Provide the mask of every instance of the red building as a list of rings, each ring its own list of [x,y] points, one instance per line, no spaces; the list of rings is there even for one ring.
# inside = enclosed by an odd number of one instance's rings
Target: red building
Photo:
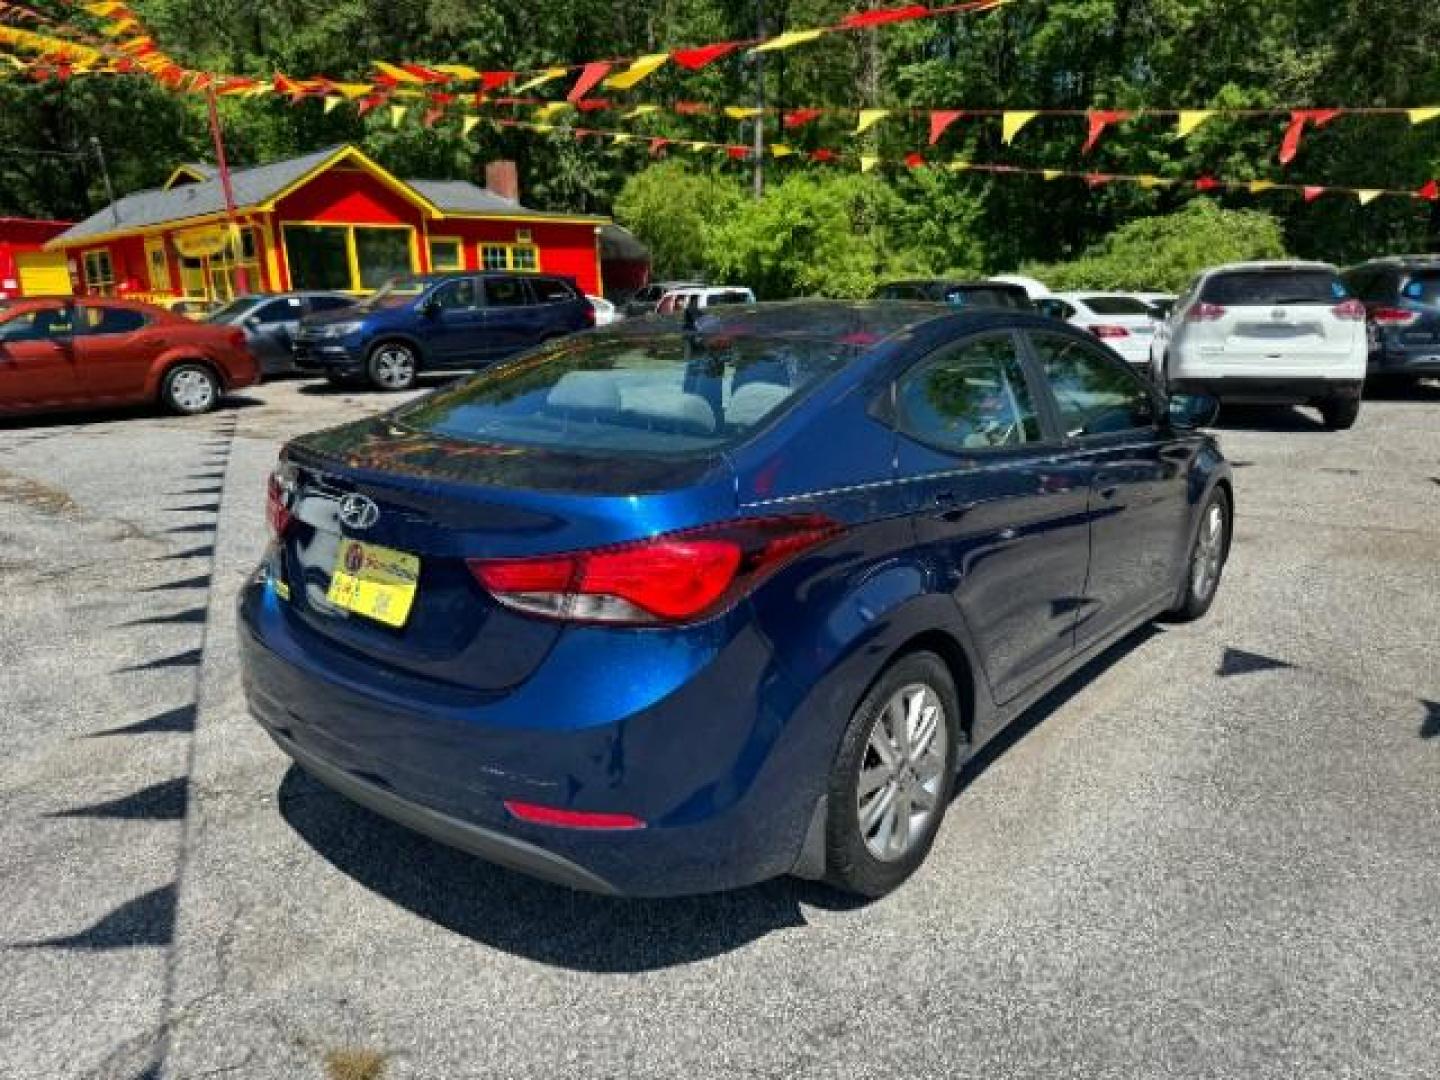
[[[598,237],[606,218],[526,209],[515,199],[514,165],[498,162],[487,170],[488,188],[461,181],[400,180],[352,146],[338,146],[297,158],[231,172],[237,226],[229,226],[220,182],[210,165],[179,165],[163,188],[129,194],[48,242],[47,249],[64,253],[79,290],[87,293],[159,299],[182,296],[225,300],[243,291],[278,292],[293,289],[323,289],[365,294],[396,273],[497,268],[571,275],[587,294],[603,291]]]
[[[72,288],[65,257],[62,253],[43,251],[44,245],[73,225],[69,222],[0,217],[0,300],[26,296],[57,295],[70,294]]]

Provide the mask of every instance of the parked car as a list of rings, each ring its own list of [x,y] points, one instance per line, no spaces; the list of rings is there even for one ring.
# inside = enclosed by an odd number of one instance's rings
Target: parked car
[[[1093,291],[1060,292],[1038,301],[1037,306],[1043,314],[1075,325],[1102,340],[1128,362],[1143,371],[1148,372],[1150,361],[1149,348],[1157,325],[1155,311],[1149,302],[1131,294]]]
[[[675,289],[704,287],[705,283],[696,281],[667,281],[648,284],[637,291],[624,303],[621,309],[626,318],[633,318],[653,313],[664,296]]]
[[[680,313],[688,308],[703,311],[711,307],[727,305],[752,305],[756,303],[755,294],[747,287],[730,287],[700,286],[675,289],[667,292],[656,306],[656,314],[662,316]]]
[[[944,303],[953,307],[973,307],[1006,308],[1016,310],[1035,310],[1026,288],[1019,285],[993,281],[970,282],[945,280],[915,280],[886,283],[875,290],[873,298],[879,300],[905,300]]]
[[[176,413],[195,414],[213,409],[225,392],[255,384],[259,371],[240,330],[198,324],[151,304],[98,297],[19,301],[0,314],[0,414],[67,410],[158,401]]]
[[[596,318],[595,325],[600,326],[608,326],[615,322],[621,317],[615,305],[602,297],[587,294],[586,298],[594,309]]]
[[[344,310],[355,306],[356,298],[340,293],[316,292],[292,292],[280,294],[261,294],[239,297],[203,320],[211,324],[239,327],[245,334],[249,350],[260,365],[263,377],[298,371],[294,359],[294,336],[306,315]]]
[[[961,763],[1051,687],[1153,616],[1201,617],[1214,599],[1232,533],[1231,473],[1213,439],[1196,428],[1215,414],[1212,399],[1169,399],[1083,332],[1021,311],[893,304],[803,302],[713,311],[688,331],[673,321],[634,321],[555,343],[380,416],[289,442],[269,483],[270,545],[240,599],[243,684],[251,711],[284,751],[324,784],[412,828],[496,862],[581,889],[643,896],[721,890],[792,872],[873,896],[898,886],[927,854]]]
[[[348,310],[307,316],[295,337],[295,363],[301,370],[322,372],[335,383],[363,379],[378,389],[390,391],[409,389],[420,371],[483,366],[544,341],[595,325],[595,310],[570,278],[543,274],[445,273],[401,276],[389,282],[370,297]]]
[[[1151,352],[1153,375],[1164,386],[1179,392],[1206,392],[1223,401],[1251,402],[1315,406],[1330,429],[1349,429],[1359,416],[1367,355],[1364,305],[1351,297],[1333,265],[1310,262],[1252,262],[1207,269],[1181,295],[1169,318],[1157,329]]]
[[[1017,285],[1024,289],[1028,297],[1033,301],[1052,295],[1050,288],[1044,283],[1032,277],[1018,274],[1001,274],[989,276],[988,281]]]
[[[181,298],[163,299],[157,302],[159,306],[172,313],[196,321],[201,321],[221,309],[223,305],[220,301],[208,299],[183,297]]]
[[[1369,377],[1413,380],[1440,376],[1440,255],[1411,255],[1373,260],[1344,272],[1342,279],[1349,292],[1365,306]]]

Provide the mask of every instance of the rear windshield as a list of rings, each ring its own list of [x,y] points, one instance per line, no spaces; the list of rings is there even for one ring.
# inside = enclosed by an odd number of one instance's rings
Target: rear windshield
[[[1401,294],[1404,298],[1423,304],[1432,305],[1440,305],[1440,269],[1411,272],[1408,280],[1401,290]]]
[[[1136,315],[1151,316],[1154,308],[1139,298],[1103,296],[1083,297],[1083,301],[1095,314],[1114,315]]]
[[[1022,290],[988,287],[966,287],[948,286],[944,292],[944,302],[955,307],[975,307],[1017,309],[1029,307],[1028,297]]]
[[[1217,275],[1206,281],[1200,301],[1224,306],[1299,304],[1333,305],[1350,295],[1335,272],[1321,270],[1286,270],[1282,271],[1237,271]]]
[[[804,338],[745,338],[695,343],[682,334],[622,335],[570,338],[478,375],[399,413],[398,422],[420,431],[463,440],[607,455],[678,456],[711,452],[737,444],[855,356],[860,347]]]

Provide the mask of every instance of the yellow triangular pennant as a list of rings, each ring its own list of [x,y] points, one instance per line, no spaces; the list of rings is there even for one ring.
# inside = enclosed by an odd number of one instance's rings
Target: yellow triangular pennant
[[[1146,174],[1138,177],[1138,182],[1141,188],[1147,190],[1162,186],[1168,186],[1174,183],[1173,180],[1154,175]]]
[[[551,68],[515,88],[517,93],[528,91],[546,83],[567,75],[567,68]]]
[[[623,143],[631,141],[637,137],[633,134],[628,132],[613,132],[610,137],[614,143]]]
[[[815,40],[822,36],[826,31],[822,29],[811,29],[785,32],[754,47],[750,52],[755,53],[761,52],[778,51]]]
[[[794,153],[793,148],[788,145],[780,143],[769,144],[769,151],[771,155],[777,158],[788,156]]]
[[[624,114],[623,113],[621,119],[628,120],[634,119],[657,112],[661,108],[657,105],[649,104],[637,106]]]
[[[533,118],[542,122],[550,120],[558,113],[563,111],[569,107],[569,103],[561,101],[548,103],[536,109],[533,114]]]
[[[1377,189],[1360,189],[1355,192],[1358,201],[1361,206],[1367,205],[1381,195],[1383,192]]]
[[[610,76],[603,81],[605,86],[621,89],[629,89],[650,75],[669,60],[669,53],[659,53],[639,57],[625,70]]]
[[[734,106],[726,106],[723,111],[725,115],[733,119],[740,120],[745,120],[750,119],[760,114],[761,110],[756,107]]]
[[[1274,182],[1266,180],[1256,180],[1248,183],[1247,188],[1251,194],[1260,194],[1275,187]]]
[[[971,168],[971,164],[967,162],[957,160],[950,163],[947,167],[950,171],[958,172],[969,171]]]
[[[1002,142],[1008,145],[1025,126],[1039,114],[1035,111],[1008,111],[1003,113],[1002,120]]]
[[[1052,181],[1059,178],[1064,175],[1063,171],[1052,169],[1042,170],[1042,176],[1045,181]]]
[[[373,65],[375,69],[399,83],[406,84],[420,84],[423,80],[402,68],[384,61],[375,61]]]
[[[864,132],[884,118],[889,114],[889,110],[881,109],[865,109],[858,112],[857,121],[854,133],[858,135]]]
[[[476,81],[480,79],[482,73],[472,67],[460,64],[448,64],[444,65],[433,65],[432,70],[449,75],[461,81]]]
[[[879,162],[879,158],[871,155],[861,155],[860,160],[860,171],[863,173],[871,171]]]
[[[345,98],[353,100],[373,92],[374,88],[371,84],[361,83],[335,83],[333,88]]]
[[[1186,137],[1215,114],[1213,110],[1187,110],[1178,112],[1176,137]]]
[[[479,117],[473,116],[465,116],[462,122],[462,137],[467,137],[473,130],[479,122]]]
[[[1440,116],[1440,107],[1421,107],[1407,110],[1407,115],[1409,120],[1412,125],[1418,125],[1434,119]]]
[[[391,128],[397,128],[400,126],[408,112],[408,106],[403,106],[395,105],[390,107]]]
[[[336,108],[345,101],[345,97],[338,95],[327,95],[324,100],[323,110],[325,114],[331,113]]]

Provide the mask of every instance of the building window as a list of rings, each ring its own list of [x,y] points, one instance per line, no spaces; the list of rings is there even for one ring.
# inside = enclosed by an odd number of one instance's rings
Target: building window
[[[286,224],[283,228],[285,250],[293,289],[361,292],[376,289],[390,277],[414,271],[410,228]]]
[[[447,237],[429,237],[429,253],[431,270],[437,272],[464,270],[462,244],[460,239]]]
[[[481,243],[480,247],[481,267],[486,270],[509,270],[525,272],[534,272],[540,270],[539,251],[534,244]]]
[[[260,272],[259,243],[256,229],[252,226],[238,226],[233,234],[228,236],[221,255],[210,260],[211,276],[214,296],[221,299],[230,299],[245,292],[262,292],[262,282]],[[241,287],[240,272],[243,268],[245,275],[245,289]]]
[[[207,293],[207,279],[204,260],[197,257],[181,257],[180,262],[180,269],[181,291],[184,296],[191,297],[205,297]]]
[[[115,285],[113,268],[109,251],[102,249],[83,253],[86,289],[91,293],[105,295],[113,295]]]

